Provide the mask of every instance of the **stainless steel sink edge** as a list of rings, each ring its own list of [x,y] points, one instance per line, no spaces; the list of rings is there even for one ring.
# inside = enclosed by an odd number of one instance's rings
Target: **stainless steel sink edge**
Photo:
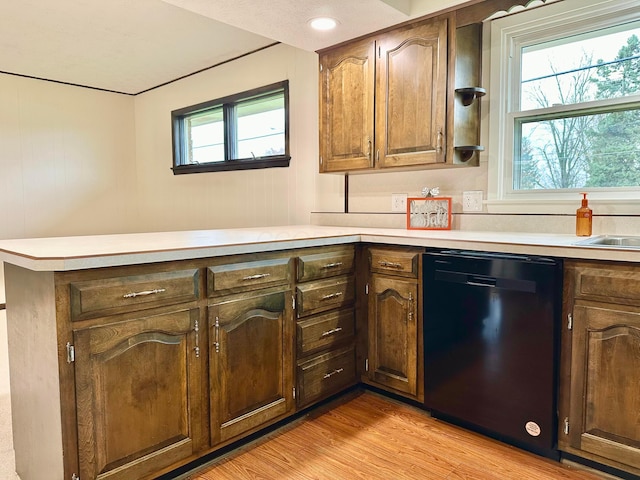
[[[640,249],[640,236],[624,235],[601,235],[589,238],[575,242],[574,245],[583,246],[606,247],[636,249]]]

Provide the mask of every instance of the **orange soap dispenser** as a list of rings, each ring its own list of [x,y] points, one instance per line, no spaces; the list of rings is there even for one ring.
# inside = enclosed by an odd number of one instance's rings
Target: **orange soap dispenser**
[[[592,236],[592,210],[588,207],[587,193],[581,193],[583,196],[581,208],[577,209],[576,216],[576,236]]]

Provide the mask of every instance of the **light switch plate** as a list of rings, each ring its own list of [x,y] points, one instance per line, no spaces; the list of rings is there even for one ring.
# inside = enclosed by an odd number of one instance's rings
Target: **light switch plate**
[[[483,209],[483,193],[482,189],[477,191],[467,191],[463,192],[463,196],[462,201],[463,212],[481,212]]]
[[[406,193],[398,194],[393,193],[391,199],[392,204],[391,207],[392,212],[406,212],[407,206],[407,199],[408,195]]]

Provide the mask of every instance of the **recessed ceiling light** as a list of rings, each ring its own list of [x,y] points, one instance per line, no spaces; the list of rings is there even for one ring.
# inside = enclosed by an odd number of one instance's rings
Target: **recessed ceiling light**
[[[330,30],[336,27],[338,23],[335,19],[328,17],[318,17],[310,20],[309,23],[312,28],[316,30],[320,30],[324,31],[326,30]]]

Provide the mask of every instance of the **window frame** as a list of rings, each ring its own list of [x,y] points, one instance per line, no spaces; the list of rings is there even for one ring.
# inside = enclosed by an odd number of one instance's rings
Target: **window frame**
[[[171,112],[173,165],[172,170],[174,175],[183,174],[228,171],[261,169],[279,167],[286,167],[290,166],[289,116],[289,80],[278,82],[220,98],[177,109]],[[265,96],[283,90],[284,98],[284,134],[285,154],[253,158],[228,158],[235,147],[235,138],[237,134],[237,121],[232,114],[236,106],[244,101],[261,96]],[[184,119],[194,114],[223,107],[224,140],[225,160],[218,162],[210,162],[198,164],[184,163],[185,143],[187,139]]]
[[[485,80],[489,80],[488,190],[487,195],[487,206],[490,213],[565,213],[574,212],[579,192],[588,192],[590,199],[597,201],[607,213],[635,213],[640,205],[640,187],[593,188],[585,187],[576,189],[514,190],[513,185],[513,175],[515,152],[519,150],[516,123],[525,117],[529,119],[538,116],[542,119],[555,115],[558,111],[554,107],[523,112],[519,109],[520,67],[520,49],[530,45],[624,23],[640,20],[640,10],[636,2],[629,0],[569,0],[557,1],[549,0],[547,5],[537,4],[532,8],[485,22],[485,51],[490,52],[485,57]],[[605,108],[622,108],[621,104],[631,104],[640,101],[640,96],[625,98],[562,106],[568,112],[590,108],[595,111]]]

